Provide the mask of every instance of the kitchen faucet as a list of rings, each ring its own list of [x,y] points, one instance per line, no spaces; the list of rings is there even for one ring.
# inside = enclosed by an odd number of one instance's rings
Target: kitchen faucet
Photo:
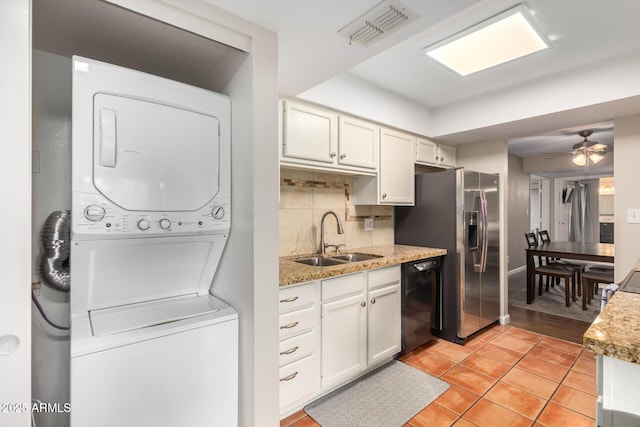
[[[339,218],[334,211],[328,211],[323,214],[321,221],[320,232],[320,253],[325,256],[326,248],[332,246],[336,248],[336,252],[338,252],[341,245],[335,245],[325,244],[324,233],[325,228],[324,227],[324,222],[326,217],[330,214],[334,216],[336,220],[337,224],[337,234],[344,234],[343,228]]]

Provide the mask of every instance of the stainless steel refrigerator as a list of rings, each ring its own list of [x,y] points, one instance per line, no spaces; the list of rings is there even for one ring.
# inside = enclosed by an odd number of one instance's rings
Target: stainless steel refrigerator
[[[499,217],[499,174],[484,174],[459,168],[416,175],[415,188],[415,207],[395,207],[395,243],[448,249],[442,266],[442,337],[451,341],[462,343],[472,334],[499,320],[500,308],[499,240],[500,236]]]

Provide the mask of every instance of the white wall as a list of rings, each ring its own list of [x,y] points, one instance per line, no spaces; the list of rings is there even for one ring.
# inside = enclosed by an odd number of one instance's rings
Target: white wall
[[[508,252],[508,214],[507,210],[508,204],[508,193],[509,183],[508,178],[509,166],[507,146],[506,140],[495,140],[463,145],[457,147],[457,165],[472,170],[487,173],[499,173],[500,177],[500,256],[501,262],[500,269],[501,305],[501,323],[509,323],[508,306],[507,258]]]
[[[265,426],[276,425],[279,418],[278,379],[278,335],[277,331],[278,311],[278,202],[277,93],[275,51],[275,36],[265,40],[262,55],[252,54],[228,87],[227,92],[232,98],[233,135],[232,158],[232,230],[212,288],[213,293],[233,305],[240,315],[240,399],[241,405],[240,426]],[[254,84],[260,79],[263,84]]]
[[[428,108],[416,102],[384,90],[347,74],[342,74],[298,95],[298,98],[313,102],[366,119],[374,121],[400,129],[422,135],[431,135],[432,130],[431,119],[431,114]]]
[[[566,112],[564,124],[556,126],[550,124],[551,128],[561,128],[590,122],[590,118],[586,116],[586,112],[571,116],[571,110],[615,100],[640,95],[640,80],[636,78],[640,70],[640,56],[634,58],[614,58],[586,67],[579,71],[573,70],[528,84],[494,93],[488,96],[481,96],[445,106],[432,110],[433,129],[428,135],[436,137],[469,130],[487,127],[498,124],[514,122],[525,119],[538,117],[550,123],[553,117],[545,117],[556,112]],[[572,120],[579,120],[575,123],[568,123]]]
[[[34,155],[32,220],[33,224],[33,282],[39,282],[38,264],[40,249],[40,233],[44,222],[51,211],[71,209],[71,79],[71,59],[36,50],[33,53],[33,151]],[[69,402],[69,340],[68,331],[59,330],[48,325],[34,307],[32,322],[32,397],[43,402],[63,404]],[[42,285],[37,298],[50,319],[58,325],[69,325],[69,294],[51,289]],[[36,415],[36,423],[51,427],[64,427],[69,425],[69,413],[44,412]]]
[[[616,197],[614,201],[615,233],[614,239],[615,243],[615,281],[621,281],[640,258],[640,224],[627,224],[627,209],[640,209],[640,192],[638,188],[640,177],[639,161],[640,157],[640,115],[614,119],[614,157],[615,167],[614,172]]]
[[[530,182],[530,176],[523,171],[523,158],[509,154],[508,191],[507,197],[508,203],[507,209],[508,215],[508,234],[507,238],[508,246],[508,270],[511,271],[526,265],[525,249],[526,245],[524,234],[530,230],[529,214]]]
[[[0,49],[3,65],[0,69],[0,136],[2,151],[0,158],[0,234],[2,241],[0,252],[0,270],[2,274],[0,289],[0,403],[13,403],[30,406],[31,400],[30,372],[31,354],[31,314],[30,310],[31,246],[31,47],[30,0],[7,0],[0,2]],[[30,425],[29,412],[0,412],[0,425],[15,427]]]

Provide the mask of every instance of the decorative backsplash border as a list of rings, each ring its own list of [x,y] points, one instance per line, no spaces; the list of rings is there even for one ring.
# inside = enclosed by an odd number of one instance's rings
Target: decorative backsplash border
[[[336,182],[316,180],[311,180],[288,178],[280,178],[280,186],[285,186],[301,188],[334,190],[344,190],[346,219],[348,221],[364,221],[365,218],[372,218],[375,220],[390,220],[394,217],[390,215],[353,215],[350,208],[354,209],[353,205],[349,203],[353,190],[349,183]]]

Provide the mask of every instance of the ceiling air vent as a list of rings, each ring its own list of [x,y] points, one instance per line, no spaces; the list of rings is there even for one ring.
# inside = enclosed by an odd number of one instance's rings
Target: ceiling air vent
[[[418,18],[417,14],[409,9],[398,1],[392,0],[384,0],[340,30],[337,33],[348,38],[350,44],[355,42],[364,46],[368,46],[378,41],[413,21]]]

